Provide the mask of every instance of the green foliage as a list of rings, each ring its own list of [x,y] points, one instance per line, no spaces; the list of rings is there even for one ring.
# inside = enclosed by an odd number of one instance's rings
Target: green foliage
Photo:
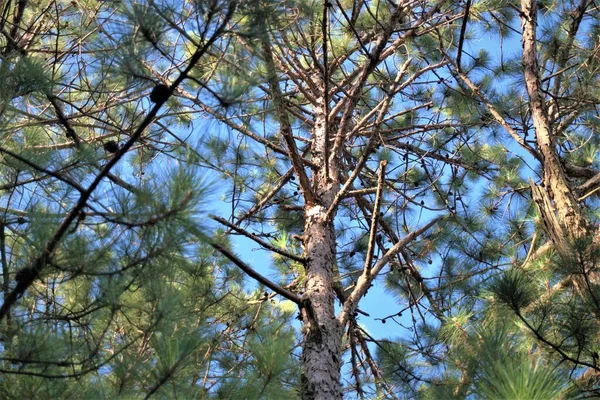
[[[299,394],[293,383],[297,378],[297,364],[294,358],[295,336],[293,330],[284,324],[292,317],[292,313],[284,311],[280,306],[275,306],[270,317],[279,320],[278,324],[258,330],[252,332],[245,343],[245,351],[242,358],[232,363],[232,367],[239,368],[243,372],[241,376],[226,379],[222,386],[217,391],[218,398],[299,398]]]
[[[506,271],[499,276],[493,279],[489,286],[489,290],[495,295],[497,299],[518,313],[522,309],[526,307],[537,297],[531,280],[523,270],[513,268]]]
[[[399,387],[403,386],[407,380],[411,380],[415,376],[415,372],[410,364],[410,360],[406,346],[400,339],[399,341],[383,341],[380,346],[377,347],[376,356],[379,365],[381,366],[382,372],[391,383]]]
[[[514,338],[508,331],[509,324],[501,326],[496,325],[484,328],[480,333],[483,343],[478,354],[481,358],[482,367],[479,372],[480,376],[476,385],[475,391],[478,397],[488,399],[559,399],[572,398],[575,393],[569,385],[567,377],[551,366],[545,365],[543,360],[537,352],[528,353],[518,348],[518,344],[514,343]]]
[[[600,364],[598,194],[600,15],[593,2],[537,1],[536,63],[528,70],[521,41],[527,20],[517,1],[497,0],[457,2],[330,1],[78,1],[4,2],[0,26],[0,290],[11,311],[0,320],[0,398],[301,398],[302,346],[309,340],[339,340],[343,393],[361,398],[566,398],[598,394],[593,374]],[[247,277],[239,266],[243,263],[302,299],[302,308]],[[317,310],[339,315],[353,292],[346,326],[328,329],[310,313]],[[157,109],[148,96],[157,83],[176,86],[171,97]],[[322,227],[332,234],[308,239],[305,228],[316,221],[315,210],[328,213]],[[376,277],[363,267],[370,254],[372,267],[400,243]],[[548,204],[531,200],[530,181],[548,195]],[[106,152],[103,145],[114,140],[122,151]],[[381,162],[386,165],[383,187],[377,188]],[[328,303],[311,311],[305,299]],[[415,230],[440,217],[432,227],[416,235]],[[320,271],[309,270],[314,260],[326,264]],[[540,74],[526,85],[524,71]],[[223,255],[212,246],[222,246],[237,257]],[[208,217],[209,213],[222,217],[223,226]],[[372,233],[373,213],[380,213]],[[376,212],[376,189],[381,201]],[[532,94],[534,81],[542,86]]]

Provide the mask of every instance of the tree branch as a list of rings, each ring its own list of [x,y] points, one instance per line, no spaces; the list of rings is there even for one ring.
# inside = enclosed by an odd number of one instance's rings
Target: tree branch
[[[434,219],[422,227],[408,234],[403,240],[399,241],[383,255],[381,259],[375,264],[368,274],[365,269],[363,273],[359,278],[354,289],[347,299],[343,307],[338,316],[338,320],[341,326],[345,326],[349,319],[355,310],[361,297],[365,294],[373,281],[382,269],[390,260],[394,256],[399,252],[407,245],[442,219],[444,216],[434,218]]]
[[[5,299],[0,310],[0,321],[6,316],[19,297],[32,285],[53,255],[58,245],[69,229],[71,224],[76,220],[81,212],[86,206],[88,200],[103,179],[108,175],[110,171],[141,136],[144,131],[152,122],[166,100],[164,99],[155,104],[146,117],[123,145],[107,163],[87,189],[81,194],[77,203],[63,220],[51,239],[47,242],[41,255],[31,262],[30,266],[22,269],[16,287]],[[222,23],[215,29],[213,35],[205,43],[202,48],[198,49],[190,58],[189,64],[173,83],[169,89],[167,98],[171,96],[176,87],[182,82],[200,59],[221,34],[232,17],[237,6],[237,0],[232,0]]]
[[[466,4],[463,18],[463,22],[461,28],[458,47],[457,52],[457,58],[456,63],[458,72],[462,72],[461,69],[461,62],[463,46],[465,37],[466,29],[468,23],[469,15],[471,4],[471,0],[467,0]]]
[[[257,272],[251,267],[238,258],[237,256],[220,244],[211,241],[210,245],[217,250],[231,261],[249,276],[270,289],[278,294],[295,303],[300,307],[304,307],[306,303],[304,299],[292,292],[280,286]]]
[[[364,273],[367,277],[371,274],[371,263],[373,256],[377,231],[377,225],[379,217],[379,212],[381,204],[382,194],[384,185],[386,161],[380,161],[380,168],[378,176],[377,189],[375,201],[372,215],[367,252],[363,269]]]
[[[291,125],[288,117],[283,98],[277,77],[271,46],[267,32],[263,32],[261,40],[263,56],[265,60],[269,85],[273,100],[274,105],[276,109],[280,125],[280,130],[284,140],[286,142],[289,156],[295,171],[298,176],[300,186],[307,204],[316,204],[316,199],[311,187],[309,180],[304,169],[304,164],[300,156],[294,139],[292,133]]]
[[[306,263],[306,259],[302,257],[285,251],[261,239],[256,235],[247,231],[232,223],[220,217],[214,215],[210,215],[210,218],[216,221],[253,240],[265,248],[270,250],[283,256],[294,260],[301,263]]]
[[[466,75],[461,72],[457,71],[456,74],[479,99],[483,103],[484,103],[496,122],[502,126],[517,143],[530,153],[536,159],[541,161],[541,155],[521,138],[518,134],[508,123],[496,109],[494,105],[487,99],[480,90]]]

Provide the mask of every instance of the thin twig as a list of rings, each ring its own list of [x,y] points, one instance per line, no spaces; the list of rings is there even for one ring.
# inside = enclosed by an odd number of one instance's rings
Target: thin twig
[[[381,204],[383,187],[384,187],[385,172],[385,168],[387,164],[387,161],[380,161],[380,168],[378,176],[377,189],[376,196],[371,221],[368,246],[363,272],[369,276],[371,272],[371,264],[375,247],[375,242],[377,231],[377,226]]]

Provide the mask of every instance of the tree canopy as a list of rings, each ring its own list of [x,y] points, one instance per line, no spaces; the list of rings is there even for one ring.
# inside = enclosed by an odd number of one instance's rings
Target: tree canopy
[[[185,1],[149,0],[0,0],[0,263],[2,270],[0,321],[0,398],[329,398],[581,398],[598,396],[600,388],[600,234],[598,226],[600,176],[599,147],[600,12],[594,1],[420,0],[203,0]]]

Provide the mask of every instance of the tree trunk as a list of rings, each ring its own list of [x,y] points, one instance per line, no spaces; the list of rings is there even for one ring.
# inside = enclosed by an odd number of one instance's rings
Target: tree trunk
[[[547,232],[551,239],[555,239],[556,231],[564,231],[570,241],[580,238],[587,234],[588,224],[569,185],[562,165],[556,150],[556,145],[548,115],[545,101],[541,88],[536,48],[537,5],[535,0],[522,0],[521,4],[523,58],[524,77],[529,99],[530,109],[536,134],[536,142],[543,159],[543,170],[544,188],[546,201],[541,201],[539,192],[534,191],[534,199],[536,200],[546,226],[550,228],[553,224],[548,217],[556,213],[558,222],[562,225],[562,230],[555,226],[552,228],[555,232]],[[564,250],[563,243],[555,243],[559,251]],[[553,205],[549,200],[553,200]]]
[[[334,313],[334,282],[337,274],[334,269],[336,248],[334,221],[335,213],[331,213],[326,220],[326,215],[340,186],[338,179],[336,159],[329,163],[329,178],[324,172],[325,148],[328,144],[326,120],[321,107],[315,107],[317,113],[313,133],[313,162],[322,167],[312,173],[312,186],[315,194],[316,204],[307,203],[305,209],[304,251],[307,259],[305,289],[305,295],[311,304],[303,310],[303,345],[301,382],[303,399],[338,399],[342,397],[340,378],[340,369],[342,329]]]
[[[590,260],[589,254],[594,252],[600,241],[599,231],[592,232],[592,226],[583,213],[566,176],[565,166],[561,162],[556,147],[556,142],[549,114],[552,115],[559,110],[551,108],[549,113],[540,84],[539,68],[536,49],[537,5],[535,0],[521,0],[521,15],[524,77],[529,100],[529,104],[536,135],[536,144],[542,157],[543,185],[538,187],[530,181],[533,199],[537,204],[545,231],[557,252],[567,257],[574,257],[572,243],[593,233],[593,240],[585,252],[583,259],[578,261],[581,265],[581,273],[571,276],[567,285],[572,284],[577,294],[583,298],[592,300],[591,304],[598,304],[591,287],[600,281],[594,260]],[[578,380],[582,383],[598,379],[599,371],[589,368]],[[566,284],[562,282],[556,285],[557,290],[564,288]],[[599,317],[600,311],[597,307],[592,311]],[[563,58],[569,56],[566,49]],[[583,15],[583,10],[579,17],[579,23]]]

